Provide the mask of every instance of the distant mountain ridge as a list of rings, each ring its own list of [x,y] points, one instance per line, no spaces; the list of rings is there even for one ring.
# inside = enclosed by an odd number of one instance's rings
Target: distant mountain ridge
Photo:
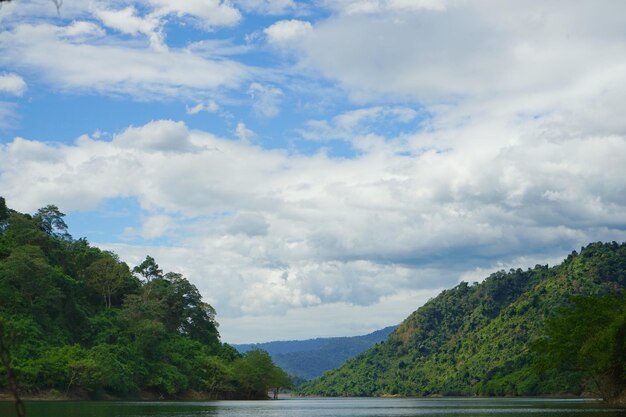
[[[520,269],[496,272],[479,284],[472,285],[464,282],[432,299],[409,316],[388,339],[303,387],[301,393],[307,395],[338,396],[362,396],[495,395],[579,394],[585,390],[580,372],[554,369],[540,373],[536,366],[537,356],[531,345],[541,336],[545,319],[558,313],[559,308],[570,305],[572,297],[623,293],[626,288],[626,244],[597,242],[582,248],[580,254],[573,252],[559,265],[552,267],[538,265],[525,271]]]
[[[374,345],[387,339],[398,326],[389,326],[366,335],[349,337],[318,338],[305,340],[277,341],[253,344],[236,344],[232,346],[242,353],[255,349],[261,349],[267,351],[272,357],[275,363],[288,373],[306,380],[312,379],[320,376],[326,371],[337,368],[347,360],[365,351]]]

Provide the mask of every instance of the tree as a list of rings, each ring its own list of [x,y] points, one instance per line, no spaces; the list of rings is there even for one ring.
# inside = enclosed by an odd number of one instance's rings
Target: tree
[[[87,282],[100,293],[103,298],[106,309],[111,307],[111,298],[124,284],[126,280],[131,274],[125,264],[120,263],[116,255],[105,252],[105,256],[93,262],[86,270],[87,278]]]
[[[60,283],[65,279],[59,271],[51,266],[39,247],[28,245],[15,248],[9,257],[0,263],[0,294],[11,294],[3,298],[0,308],[9,310],[13,312],[29,312],[33,314],[37,314],[39,318],[50,316],[58,313],[61,309],[61,302],[63,294],[56,284]]]
[[[63,219],[66,215],[60,212],[56,205],[49,205],[39,209],[34,217],[39,223],[40,228],[48,235],[64,240],[71,240],[71,236],[68,232],[68,228]]]
[[[545,327],[545,337],[536,343],[535,350],[541,355],[538,364],[541,370],[553,368],[582,372],[593,390],[606,401],[612,403],[620,401],[626,391],[626,300],[624,295],[609,295],[605,296],[575,297],[571,307],[561,309],[558,315],[548,320]]]
[[[9,213],[7,208],[5,199],[2,197],[0,197],[0,225],[5,224],[8,219],[9,215]]]
[[[193,339],[204,343],[208,345],[215,345],[219,343],[219,338],[215,316],[216,313],[213,307],[202,301],[202,296],[196,287],[180,274],[171,272],[166,274],[164,278],[165,290],[163,297],[167,306],[166,319],[166,325],[170,331],[176,331]]]
[[[267,398],[267,394],[270,390],[276,395],[280,388],[289,386],[290,380],[286,373],[274,364],[270,355],[265,351],[257,349],[246,352],[235,364],[235,371],[237,378],[242,390],[247,398],[256,399],[262,399]]]
[[[159,278],[163,276],[163,271],[159,267],[154,258],[148,255],[144,261],[133,269],[133,272],[139,274],[148,282],[155,278]]]

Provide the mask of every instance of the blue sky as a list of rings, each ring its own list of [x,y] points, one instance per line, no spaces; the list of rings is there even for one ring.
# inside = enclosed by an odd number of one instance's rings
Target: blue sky
[[[232,343],[362,334],[399,322],[427,299],[462,280],[477,282],[495,270],[558,262],[570,252],[592,241],[626,239],[626,5],[620,0],[587,2],[420,0],[119,0],[65,1],[58,14],[51,0],[16,0],[0,8],[0,192],[12,208],[27,212],[54,203],[65,213],[73,235],[116,252],[132,266],[151,254],[163,268],[185,274],[217,310],[223,339]]]

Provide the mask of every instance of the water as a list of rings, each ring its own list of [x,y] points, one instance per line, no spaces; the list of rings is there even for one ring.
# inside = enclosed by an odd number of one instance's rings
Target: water
[[[26,403],[28,417],[197,417],[211,416],[226,417],[424,417],[432,416],[443,417],[570,417],[626,417],[626,410],[611,408],[595,401],[572,399],[567,400],[506,398],[491,399],[475,398],[402,399],[358,398],[295,398],[275,401],[221,401],[199,402],[108,402],[41,401]],[[8,402],[0,402],[0,417],[10,417],[15,415],[13,404]]]

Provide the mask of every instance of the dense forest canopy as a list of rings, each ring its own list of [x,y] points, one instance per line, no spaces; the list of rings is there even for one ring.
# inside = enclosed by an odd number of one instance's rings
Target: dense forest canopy
[[[626,285],[626,244],[612,243],[592,243],[578,253],[574,252],[560,265],[553,267],[538,265],[525,271],[520,269],[494,273],[480,284],[463,283],[438,295],[408,317],[387,340],[305,386],[301,391],[307,395],[345,396],[399,395],[404,396],[446,395],[504,395],[587,394],[601,397],[611,402],[623,402],[626,397],[626,300],[624,296]]]
[[[203,301],[198,289],[179,273],[162,271],[151,256],[132,269],[113,253],[93,247],[84,239],[75,239],[70,235],[62,213],[53,205],[46,206],[30,216],[7,208],[5,200],[0,197],[0,326],[3,342],[11,353],[11,365],[21,388],[29,391],[52,390],[83,396],[137,396],[141,393],[167,398],[195,394],[207,398],[266,398],[268,390],[290,385],[286,374],[274,364],[266,352],[256,350],[241,354],[220,340],[214,309]],[[7,387],[5,373],[0,376],[0,387]]]

